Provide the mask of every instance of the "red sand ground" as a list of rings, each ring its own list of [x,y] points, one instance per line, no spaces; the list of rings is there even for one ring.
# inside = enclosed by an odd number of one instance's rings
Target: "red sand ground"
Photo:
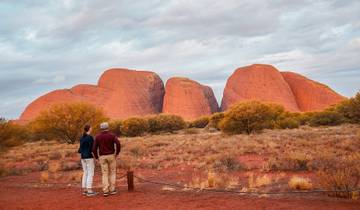
[[[32,181],[35,175],[32,174],[24,176],[17,176],[7,177],[0,180],[0,210],[24,209],[35,209],[33,210],[50,209],[76,209],[87,210],[94,209],[98,210],[107,209],[287,209],[305,209],[309,210],[330,209],[360,209],[360,201],[332,198],[324,196],[294,196],[288,197],[284,196],[278,197],[268,197],[242,196],[236,194],[205,192],[164,191],[159,186],[155,186],[151,184],[136,184],[136,191],[130,193],[126,191],[126,186],[120,183],[119,194],[105,198],[100,195],[89,198],[80,194],[80,190],[78,186],[68,186],[62,185],[37,187],[34,185],[25,185],[20,183]]]

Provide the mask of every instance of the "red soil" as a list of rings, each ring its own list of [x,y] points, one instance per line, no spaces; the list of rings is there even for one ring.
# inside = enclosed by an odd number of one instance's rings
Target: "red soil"
[[[241,196],[236,194],[205,192],[193,192],[177,190],[175,191],[163,191],[160,186],[136,183],[136,191],[131,193],[126,191],[126,187],[122,181],[118,182],[119,190],[119,194],[105,198],[100,195],[95,197],[87,198],[80,194],[80,190],[78,185],[50,185],[46,186],[32,185],[25,185],[26,182],[34,181],[36,174],[30,174],[25,176],[14,176],[5,178],[0,180],[0,210],[23,209],[32,209],[36,210],[47,209],[137,209],[309,209],[359,209],[360,203],[359,201],[331,198],[320,196],[305,196],[293,195],[290,197],[267,197]]]

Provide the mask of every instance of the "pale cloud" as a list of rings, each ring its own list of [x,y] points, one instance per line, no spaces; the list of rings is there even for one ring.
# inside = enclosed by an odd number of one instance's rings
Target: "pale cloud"
[[[149,0],[143,1],[121,0],[93,1],[59,0],[46,1],[38,0],[29,1],[25,0],[2,0],[0,4],[1,17],[0,22],[0,98],[0,115],[12,118],[17,117],[28,103],[39,96],[53,89],[70,87],[79,83],[96,83],[98,78],[105,69],[115,67],[152,70],[158,73],[165,81],[172,76],[186,76],[212,87],[218,100],[221,101],[222,93],[227,79],[236,68],[254,63],[270,63],[282,70],[292,70],[329,85],[334,89],[347,96],[352,96],[360,87],[356,78],[360,78],[360,0],[342,1],[338,0],[322,1],[299,0],[295,1],[281,0],[264,1],[258,0],[226,0],[222,1],[210,0],[191,1],[187,0]]]

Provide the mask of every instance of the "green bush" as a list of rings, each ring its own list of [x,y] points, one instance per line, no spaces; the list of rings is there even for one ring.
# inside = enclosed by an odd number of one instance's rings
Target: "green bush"
[[[190,122],[188,126],[190,128],[204,128],[208,125],[210,120],[208,116],[204,116],[202,117],[201,117]]]
[[[291,129],[298,128],[300,125],[299,121],[298,121],[294,118],[293,118],[287,117],[289,118],[284,118],[277,121],[277,127],[283,129]]]
[[[149,132],[153,133],[162,132],[171,132],[183,129],[186,127],[186,124],[182,117],[175,115],[165,114],[161,114],[159,115],[151,116],[147,118],[147,120],[149,128]]]
[[[282,129],[289,129],[298,128],[300,125],[298,118],[300,114],[300,113],[287,112],[287,111],[279,115],[279,116],[277,119],[275,128]]]
[[[11,147],[20,145],[28,140],[29,134],[29,133],[26,127],[15,124],[13,122],[5,120],[4,118],[0,118],[0,151],[3,151]]]
[[[55,139],[67,142],[68,143],[74,143],[79,140],[83,132],[83,128],[86,124],[90,124],[93,129],[94,134],[98,128],[100,123],[108,120],[101,110],[90,104],[82,102],[77,102],[75,103],[61,103],[53,105],[49,109],[42,112],[40,114],[37,118],[30,123],[31,128],[32,132],[39,136],[45,137],[51,139]]]
[[[335,106],[334,110],[344,116],[348,122],[349,121],[351,123],[355,123],[360,124],[360,92],[358,92],[355,97],[353,97],[347,100],[345,100],[336,106]]]
[[[219,124],[220,126],[220,121],[223,120],[224,116],[225,116],[224,112],[218,112],[216,113],[215,113],[210,116],[209,123],[209,127],[215,128],[219,130],[220,130]]]
[[[119,120],[112,120],[114,121],[110,121],[109,126],[109,130],[117,136],[121,136],[122,135],[121,131],[121,127],[123,123],[123,121]]]
[[[306,112],[302,113],[298,113],[300,114],[296,116],[296,120],[298,121],[300,125],[308,125],[314,114],[314,112]]]
[[[147,120],[140,118],[132,117],[134,118],[131,118],[124,120],[120,129],[121,133],[126,136],[135,137],[133,136],[138,136],[142,135],[147,132],[149,127],[148,124]]]
[[[279,105],[262,103],[257,101],[250,101],[237,104],[231,107],[230,110],[225,113],[225,118],[220,122],[220,127],[223,132],[229,134],[234,134],[245,133],[249,134],[266,128],[274,128],[277,120],[284,111],[283,107]]]
[[[333,126],[338,125],[344,122],[345,120],[342,114],[338,113],[339,112],[330,111],[324,110],[326,111],[318,112],[314,113],[309,122],[309,125],[312,126]]]

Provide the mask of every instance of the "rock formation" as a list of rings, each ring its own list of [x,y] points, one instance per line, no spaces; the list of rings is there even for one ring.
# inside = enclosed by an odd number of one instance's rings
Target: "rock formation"
[[[64,102],[74,102],[85,101],[103,109],[106,115],[113,119],[124,119],[133,116],[142,116],[164,112],[179,115],[189,121],[204,115],[209,115],[220,110],[211,88],[189,79],[176,77],[167,80],[165,91],[163,82],[156,73],[148,71],[139,71],[124,69],[109,69],[102,74],[97,85],[80,84],[68,89],[55,90],[40,97],[29,104],[16,122],[23,124],[37,117],[41,111],[47,109],[54,104]],[[280,72],[271,65],[255,64],[254,65],[238,68],[229,78],[225,87],[221,107],[222,112],[227,110],[232,104],[243,101],[256,100],[281,104],[289,111],[313,111],[320,110],[346,99],[324,85],[292,72]]]
[[[238,68],[229,78],[225,87],[222,101],[221,110],[224,111],[228,109],[232,104],[243,101],[252,100],[257,100],[267,102],[271,102],[280,104],[284,106],[287,111],[314,111],[321,110],[329,106],[340,102],[346,98],[338,94],[325,85],[311,80],[298,74],[290,72],[280,72],[271,65],[255,64],[254,65]]]
[[[292,111],[299,111],[296,101],[292,92],[289,86],[282,76],[280,72],[275,68],[270,65],[254,64],[254,65],[238,68],[230,77],[227,82],[224,92],[221,107],[221,111],[227,110],[232,104],[243,101],[254,100],[277,103],[283,105],[287,110]]]
[[[312,111],[321,110],[326,108],[331,105],[336,104],[340,102],[346,98],[341,96],[325,85],[309,79],[301,75],[291,72],[281,72],[285,80],[289,85],[292,91],[297,102],[298,106],[301,111]]]
[[[202,85],[195,81],[185,78],[174,77],[169,79],[166,83],[165,90],[164,102],[163,107],[163,112],[182,116],[185,120],[192,120],[205,115],[209,115],[213,113],[218,111],[218,105],[212,90],[210,87]]]
[[[111,69],[104,72],[100,78],[97,86],[95,85],[77,85],[70,89],[56,90],[42,96],[37,99],[27,106],[25,110],[21,115],[19,120],[23,122],[31,120],[38,116],[41,111],[46,109],[54,104],[64,102],[70,102],[85,101],[103,109],[105,113],[111,118],[116,119],[120,119],[135,116],[160,113],[162,109],[162,105],[164,93],[164,86],[162,81],[158,75],[152,72],[144,71],[136,71],[125,69]]]

